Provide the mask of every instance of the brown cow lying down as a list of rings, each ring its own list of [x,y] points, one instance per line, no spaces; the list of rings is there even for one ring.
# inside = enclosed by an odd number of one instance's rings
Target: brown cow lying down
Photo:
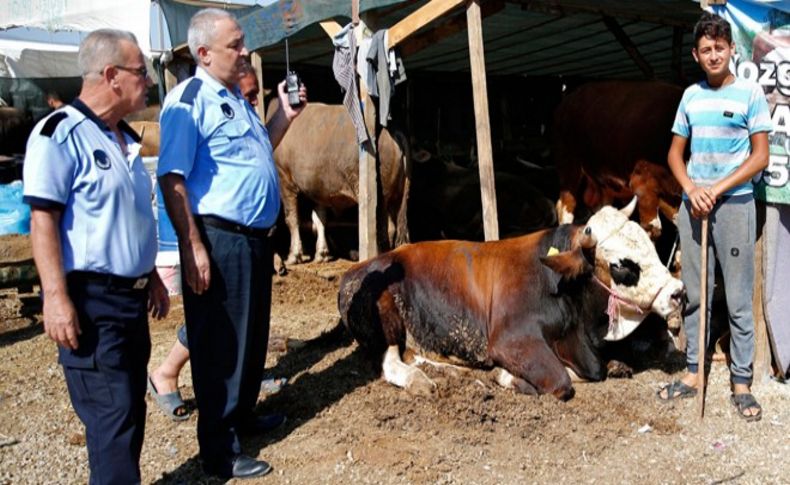
[[[529,394],[550,393],[563,401],[575,395],[569,371],[586,380],[597,381],[606,378],[606,367],[599,354],[605,340],[620,340],[632,332],[651,311],[665,317],[679,310],[686,292],[681,281],[672,277],[660,261],[646,232],[629,218],[635,207],[636,200],[621,210],[606,206],[593,215],[585,226],[565,225],[502,241],[480,243],[456,241],[438,241],[407,245],[353,266],[341,279],[338,301],[340,316],[356,340],[377,355],[383,354],[383,376],[391,384],[421,392],[436,386],[421,370],[403,362],[400,355],[408,349],[424,359],[428,357],[474,367],[501,368],[499,383]]]

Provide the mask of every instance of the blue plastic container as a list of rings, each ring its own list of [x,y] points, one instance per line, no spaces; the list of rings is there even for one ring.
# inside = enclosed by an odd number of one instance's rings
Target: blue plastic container
[[[30,234],[30,207],[23,202],[23,186],[22,181],[18,180],[6,185],[0,184],[0,235],[17,234]]]
[[[159,185],[157,184],[156,192],[157,208],[158,231],[157,232],[158,236],[159,252],[178,251],[178,241],[175,229],[166,212],[164,200]]]

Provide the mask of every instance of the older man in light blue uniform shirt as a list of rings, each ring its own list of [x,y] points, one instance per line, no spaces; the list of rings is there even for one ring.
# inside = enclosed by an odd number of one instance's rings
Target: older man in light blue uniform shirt
[[[158,174],[174,173],[185,177],[192,214],[211,215],[251,228],[268,229],[274,225],[280,209],[279,185],[272,147],[267,130],[251,106],[244,99],[237,87],[227,88],[214,78],[202,67],[198,67],[192,81],[181,83],[167,97],[162,109],[161,132],[169,134],[160,149]]]
[[[168,311],[168,295],[154,268],[157,245],[151,200],[152,184],[139,155],[140,138],[121,118],[145,106],[145,94],[151,84],[141,52],[132,33],[105,29],[89,33],[80,46],[78,61],[83,74],[83,86],[78,99],[39,122],[29,138],[24,167],[24,198],[31,206],[31,243],[42,286],[44,327],[48,335],[59,344],[59,355],[73,407],[85,426],[91,484],[141,483],[139,465],[145,422],[146,365],[151,352],[147,311],[160,318]]]
[[[161,139],[158,175],[167,210],[178,235],[182,267],[185,313],[193,381],[198,410],[198,442],[205,472],[227,478],[246,478],[264,475],[272,469],[268,463],[242,454],[238,434],[243,431],[264,432],[285,422],[284,415],[254,417],[252,413],[258,398],[268,339],[272,275],[272,250],[268,235],[280,209],[278,178],[272,152],[302,108],[288,106],[283,81],[278,88],[282,107],[265,127],[236,87],[247,54],[243,33],[234,17],[224,10],[204,9],[192,18],[188,32],[189,48],[198,65],[196,75],[180,84],[167,96],[161,114]],[[303,108],[307,96],[303,87],[300,94]]]

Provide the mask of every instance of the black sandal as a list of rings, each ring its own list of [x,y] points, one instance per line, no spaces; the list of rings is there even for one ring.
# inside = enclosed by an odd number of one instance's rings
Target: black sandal
[[[692,398],[697,395],[697,389],[687,385],[679,380],[677,380],[663,387],[655,394],[659,401],[668,402],[678,399]],[[667,392],[666,397],[661,396],[662,390]]]
[[[741,393],[739,394],[732,394],[730,397],[731,403],[735,406],[740,417],[744,419],[748,422],[752,422],[759,421],[762,416],[762,408],[751,393]],[[752,415],[745,414],[746,409],[757,409],[757,413]]]

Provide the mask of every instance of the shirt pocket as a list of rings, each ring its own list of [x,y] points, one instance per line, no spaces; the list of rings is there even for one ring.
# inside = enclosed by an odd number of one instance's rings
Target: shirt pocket
[[[231,146],[238,144],[241,145],[242,140],[251,131],[251,126],[246,122],[242,120],[237,120],[233,121],[227,121],[221,124],[212,134],[208,140],[208,146],[212,148],[217,148]]]

